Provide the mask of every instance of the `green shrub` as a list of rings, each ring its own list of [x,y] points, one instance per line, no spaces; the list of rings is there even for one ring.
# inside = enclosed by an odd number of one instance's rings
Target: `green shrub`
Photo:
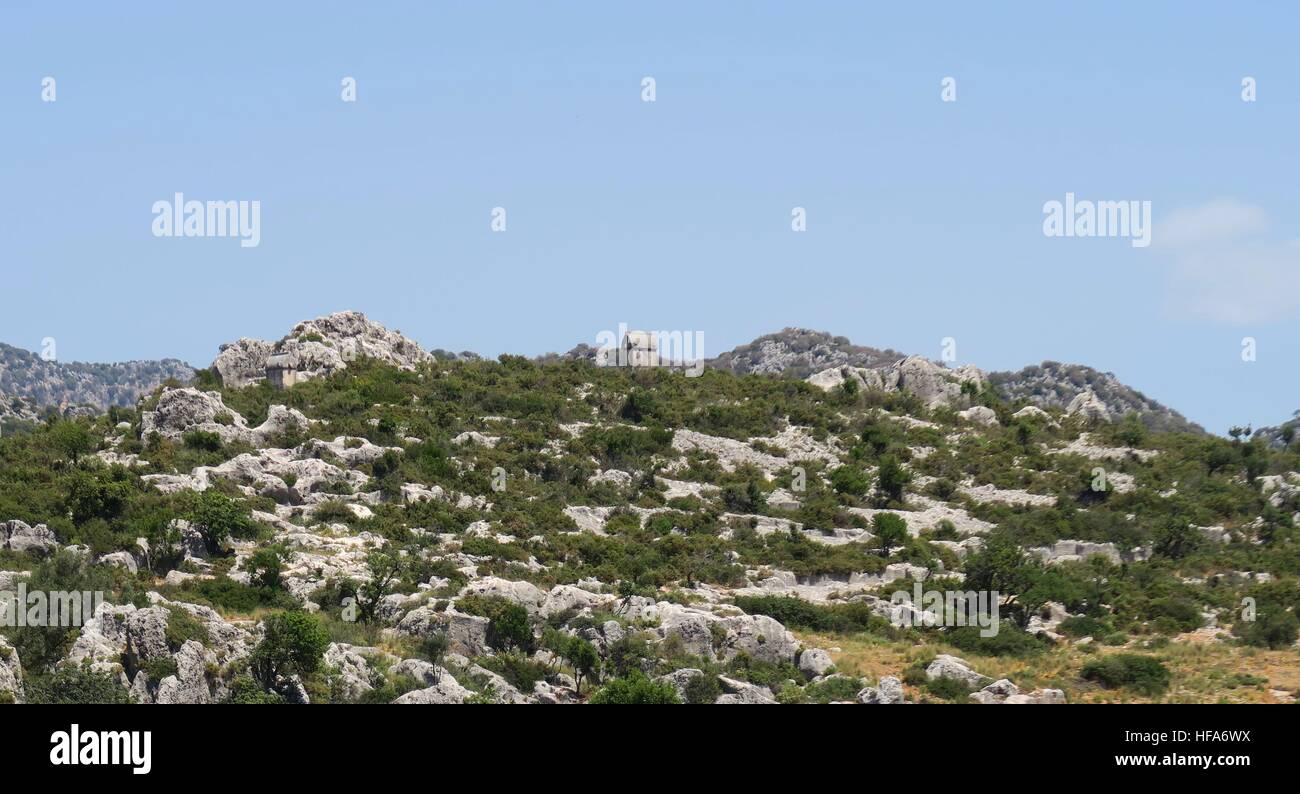
[[[1171,680],[1171,673],[1160,660],[1153,657],[1139,654],[1120,653],[1087,662],[1082,669],[1082,678],[1095,681],[1109,688],[1127,688],[1144,695],[1153,696],[1158,695],[1166,691]]]
[[[968,698],[972,690],[965,682],[957,679],[942,677],[931,679],[927,677],[923,685],[929,693],[941,699],[951,701],[964,701]]]
[[[1032,635],[1003,621],[996,634],[988,637],[980,636],[981,629],[975,626],[957,627],[946,633],[945,640],[956,648],[972,653],[991,656],[1002,656],[1022,658],[1039,654],[1051,646],[1050,640]]]
[[[530,652],[534,641],[527,611],[524,607],[500,597],[490,597],[471,595],[460,599],[457,603],[457,608],[466,613],[488,618],[489,622],[487,637],[488,644],[495,649],[506,651],[516,648]]]
[[[330,642],[330,636],[315,617],[303,612],[291,611],[272,615],[264,621],[263,638],[250,656],[250,669],[254,676],[263,687],[270,690],[278,685],[282,677],[297,675],[304,676],[316,672],[323,663],[323,655]]]
[[[713,704],[721,694],[721,688],[716,676],[707,674],[700,674],[690,678],[684,687],[685,703],[690,704]]]
[[[1284,649],[1292,646],[1300,633],[1300,622],[1295,615],[1278,606],[1260,609],[1256,620],[1252,621],[1239,620],[1233,627],[1233,631],[1245,644],[1257,647],[1276,649]]]
[[[855,701],[857,694],[864,686],[863,679],[845,676],[833,675],[818,682],[808,684],[804,689],[805,695],[810,702],[822,704],[834,702]]]
[[[206,645],[210,640],[209,634],[205,625],[183,608],[176,607],[168,609],[169,613],[165,634],[166,641],[170,649],[175,653],[186,641],[193,640]],[[152,680],[160,680],[151,676]]]
[[[670,683],[653,681],[639,671],[633,671],[626,677],[612,679],[591,697],[589,702],[593,704],[680,704],[681,702],[674,687]]]
[[[111,673],[94,671],[87,665],[58,667],[50,675],[29,680],[25,687],[26,699],[29,704],[128,704],[133,702],[128,692],[120,683],[117,676]]]

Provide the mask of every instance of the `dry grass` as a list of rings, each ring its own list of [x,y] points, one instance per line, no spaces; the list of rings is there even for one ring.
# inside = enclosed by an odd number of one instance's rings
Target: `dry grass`
[[[964,652],[941,643],[912,644],[892,641],[867,634],[839,635],[795,632],[804,646],[827,649],[840,673],[863,677],[873,684],[884,675],[900,676],[915,661],[928,659],[943,652],[964,658],[976,671],[994,678],[1009,678],[1023,690],[1047,687],[1064,690],[1070,702],[1118,703],[1135,702],[1207,703],[1288,703],[1300,689],[1300,650],[1262,650],[1219,642],[1179,640],[1154,650],[1100,647],[1088,653],[1079,646],[1062,646],[1030,658],[987,657]],[[1153,699],[1122,690],[1108,690],[1080,677],[1081,668],[1092,658],[1121,651],[1151,654],[1163,660],[1172,673],[1172,684],[1166,693]],[[907,688],[915,699],[922,699],[914,689]]]

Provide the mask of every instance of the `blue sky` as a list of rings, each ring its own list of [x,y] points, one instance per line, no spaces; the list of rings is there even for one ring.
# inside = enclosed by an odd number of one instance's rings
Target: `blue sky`
[[[1219,433],[1234,423],[1276,424],[1300,407],[1300,234],[1296,224],[1300,93],[1294,37],[1300,13],[1282,4],[1135,4],[561,3],[231,4],[6,4],[0,12],[0,230],[5,294],[0,340],[33,350],[54,336],[61,359],[100,361],[173,356],[206,366],[221,343],[241,336],[280,338],[298,320],[353,307],[431,347],[531,354],[565,350],[625,321],[635,328],[701,330],[710,355],[790,324],[827,330],[867,344],[938,357],[943,337],[956,338],[958,362],[1006,370],[1052,358],[1102,368]],[[1134,249],[1126,239],[1044,237],[1042,204],[1070,193],[1093,200],[1151,200],[1156,222],[1151,247]],[[249,249],[230,239],[154,238],[151,205],[177,192],[197,199],[261,201],[261,245]],[[806,207],[808,231],[790,231],[791,208]],[[490,211],[505,206],[509,231],[492,233]],[[342,77],[357,78],[357,102],[340,101]],[[41,102],[42,77],[57,79],[57,102]],[[1258,101],[1241,101],[1242,77],[1256,78]],[[957,102],[940,101],[943,77],[956,78]],[[1257,361],[1241,361],[1242,337],[1257,339]],[[656,102],[641,102],[642,77],[655,77]]]

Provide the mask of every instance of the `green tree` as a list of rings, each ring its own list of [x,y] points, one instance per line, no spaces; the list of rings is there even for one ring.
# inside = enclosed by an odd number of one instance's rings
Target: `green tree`
[[[964,568],[966,589],[999,593],[1000,607],[1022,627],[1027,624],[1029,616],[1038,604],[1032,603],[1043,596],[1034,590],[1043,568],[1036,559],[1026,556],[1012,537],[1005,533],[995,533],[987,537],[983,548],[966,559]]]
[[[845,465],[836,469],[830,476],[832,488],[838,493],[850,496],[860,497],[866,494],[870,486],[869,477],[859,468],[852,465]]]
[[[1163,523],[1155,533],[1153,548],[1155,554],[1172,559],[1181,559],[1195,550],[1200,546],[1203,536],[1198,529],[1192,526],[1185,517],[1174,516]]]
[[[566,635],[559,654],[574,668],[576,687],[580,694],[583,679],[598,679],[600,667],[600,657],[592,643],[580,637]]]
[[[904,545],[908,537],[907,525],[905,520],[895,513],[884,512],[875,514],[872,520],[872,531],[876,538],[884,557],[888,557],[892,548]]]
[[[370,578],[355,589],[358,622],[369,624],[374,621],[379,604],[387,595],[391,594],[396,583],[407,569],[402,558],[396,555],[377,551],[367,555],[366,564],[370,574]]]
[[[250,671],[266,690],[274,690],[284,677],[309,675],[319,670],[323,662],[323,655],[330,642],[329,635],[314,616],[299,611],[289,611],[272,615],[265,620],[263,638],[250,656]]]
[[[194,528],[200,532],[209,550],[215,553],[229,538],[244,539],[254,536],[255,528],[244,505],[213,489],[208,489],[192,497],[188,517]]]
[[[1300,622],[1294,614],[1277,605],[1271,604],[1260,609],[1254,621],[1239,620],[1233,627],[1233,631],[1246,645],[1274,649],[1290,648],[1295,642],[1300,631]]]
[[[49,436],[56,449],[75,465],[81,456],[87,454],[94,449],[95,443],[94,438],[89,429],[83,422],[72,420],[59,420],[54,422],[50,428]]]
[[[911,476],[902,466],[894,455],[884,455],[880,459],[877,477],[877,486],[885,503],[901,503],[903,499],[905,486],[911,481]]]
[[[281,547],[275,546],[267,546],[259,549],[252,554],[245,563],[245,569],[250,575],[250,581],[255,586],[270,589],[278,589],[281,585],[281,576],[284,569],[285,558]]]

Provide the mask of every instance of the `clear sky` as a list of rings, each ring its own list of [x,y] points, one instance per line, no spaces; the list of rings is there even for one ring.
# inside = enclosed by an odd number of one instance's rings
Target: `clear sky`
[[[175,356],[204,367],[222,342],[244,336],[278,339],[298,320],[353,307],[433,348],[531,354],[565,350],[621,323],[656,330],[703,330],[708,356],[792,324],[937,358],[943,337],[956,339],[958,362],[1006,370],[1049,359],[1094,365],[1220,433],[1233,424],[1278,424],[1300,406],[1300,179],[1300,11],[1285,3],[610,3],[3,3],[0,9],[0,261],[4,277],[0,340],[33,350],[53,336],[61,359],[99,361]],[[229,239],[153,237],[151,206],[179,191],[191,199],[261,201],[261,245],[251,249]],[[1043,205],[1072,192],[1082,199],[1151,201],[1155,222],[1151,246],[1137,249],[1126,239],[1045,237]],[[791,208],[807,208],[807,232],[791,231]],[[341,101],[343,77],[357,79],[357,102]],[[491,231],[491,210],[507,209],[507,232]],[[1256,338],[1257,361],[1241,361],[1244,336]],[[42,78],[55,77],[56,102],[42,102]],[[956,102],[941,101],[941,80],[956,79]],[[1245,76],[1256,79],[1257,101],[1241,100]],[[642,102],[643,77],[655,78],[655,102]]]

